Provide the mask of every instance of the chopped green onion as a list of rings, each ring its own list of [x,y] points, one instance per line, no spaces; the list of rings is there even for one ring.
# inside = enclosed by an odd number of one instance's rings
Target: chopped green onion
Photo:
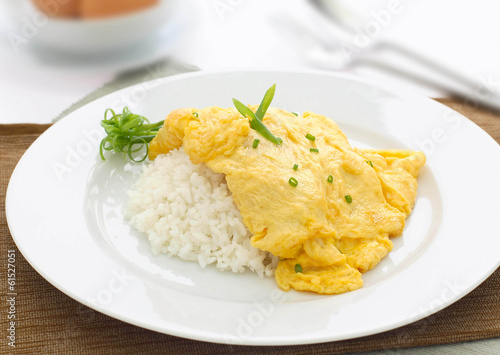
[[[261,121],[263,120],[264,116],[272,101],[275,93],[276,85],[275,83],[272,87],[267,90],[262,101],[257,110],[255,114],[256,117]]]
[[[298,181],[295,178],[291,177],[288,182],[289,182],[290,185],[294,187],[296,187],[298,185]]]
[[[283,141],[282,139],[278,137],[277,140],[278,141],[280,145],[284,142]]]
[[[369,160],[367,161],[366,161],[373,169],[373,163]]]
[[[298,273],[302,273],[302,271],[303,271],[301,266],[300,264],[296,264],[295,267],[295,272]]]
[[[333,176],[331,175],[329,175],[327,179],[327,182],[332,183],[333,183]]]
[[[262,121],[269,106],[273,98],[275,92],[276,84],[274,84],[266,93],[259,107],[255,113],[249,108],[243,104],[239,101],[233,98],[233,102],[236,108],[244,117],[249,119],[250,127],[256,131],[264,137],[273,143],[279,145],[283,142],[281,139],[275,137],[264,124]]]
[[[308,133],[307,135],[306,133],[306,138],[311,141],[315,141],[315,137],[312,135]]]
[[[250,123],[250,127],[256,131],[264,137],[273,143],[278,145],[281,144],[279,141],[269,130],[263,123],[262,121],[258,119],[254,113],[246,106],[237,100],[233,99],[234,104],[237,109],[244,117],[249,118]]]
[[[347,203],[352,203],[352,197],[349,195],[345,195],[345,199]]]
[[[257,148],[260,142],[260,140],[258,139],[254,139],[252,146],[253,148]]]
[[[124,107],[122,113],[116,113],[111,109],[107,109],[104,114],[104,118],[101,122],[101,125],[104,129],[107,135],[101,141],[99,151],[102,160],[105,160],[104,151],[113,151],[117,153],[123,152],[125,154],[124,159],[127,155],[132,162],[142,162],[147,158],[148,152],[148,145],[158,132],[163,125],[164,121],[152,124],[150,124],[147,118],[133,113],[126,107]],[[144,154],[137,159],[133,154],[144,149]],[[108,119],[108,112],[112,114]]]
[[[199,114],[197,112],[193,112],[193,116],[198,117],[199,117]]]
[[[294,163],[293,170],[297,171],[298,167],[298,166],[299,165],[295,164]]]
[[[315,148],[310,148],[310,151],[315,153],[319,153],[319,150]]]
[[[299,115],[295,112],[290,112],[294,115],[297,116]]]

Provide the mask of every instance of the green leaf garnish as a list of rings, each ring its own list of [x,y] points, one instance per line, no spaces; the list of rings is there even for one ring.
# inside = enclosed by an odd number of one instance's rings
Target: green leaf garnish
[[[264,124],[262,121],[269,106],[273,98],[275,91],[275,83],[266,93],[259,107],[255,113],[248,107],[236,99],[233,98],[233,102],[236,108],[244,117],[249,119],[250,123],[250,127],[256,131],[264,137],[273,143],[277,145],[282,144],[282,140],[274,136]]]
[[[252,146],[253,148],[257,148],[260,142],[260,140],[258,139],[254,139]]]
[[[255,115],[258,119],[262,121],[265,115],[265,114],[271,103],[275,93],[276,85],[275,83],[272,87],[267,90],[262,101],[257,110],[255,114]]]
[[[238,111],[246,118],[248,118],[251,120],[255,118],[256,118],[254,113],[252,112],[250,108],[243,104],[238,100],[233,98],[233,103]]]
[[[99,152],[102,160],[105,160],[104,151],[113,151],[118,153],[122,152],[126,154],[124,157],[128,156],[132,162],[142,162],[147,158],[148,152],[148,145],[156,135],[158,131],[163,125],[164,121],[152,124],[150,124],[148,119],[142,116],[133,113],[126,107],[124,107],[122,113],[116,113],[111,109],[106,109],[101,125],[107,133],[106,137],[101,140]],[[145,149],[145,154],[139,159],[135,158],[133,154]],[[108,112],[112,114],[108,120]]]
[[[352,203],[352,197],[349,195],[345,195],[345,199],[347,203]]]
[[[296,264],[294,268],[296,273],[302,273],[303,270],[300,264]]]

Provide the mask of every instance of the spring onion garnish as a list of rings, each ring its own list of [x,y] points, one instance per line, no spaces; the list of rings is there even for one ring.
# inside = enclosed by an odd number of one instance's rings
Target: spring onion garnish
[[[199,114],[197,112],[193,112],[193,116],[198,117],[199,117]]]
[[[345,195],[345,199],[347,203],[352,203],[352,197],[349,195]]]
[[[319,153],[319,150],[315,148],[310,148],[310,151],[315,153]]]
[[[296,187],[298,185],[298,181],[295,178],[291,177],[288,182],[289,182],[290,185],[294,187]]]
[[[295,267],[295,272],[298,273],[302,273],[302,268],[300,264],[296,264]]]
[[[128,108],[124,107],[122,113],[116,113],[111,109],[106,109],[101,125],[107,133],[106,137],[101,140],[99,153],[103,161],[105,160],[104,151],[123,152],[127,154],[124,157],[128,156],[133,162],[142,162],[147,158],[148,152],[148,144],[156,135],[158,131],[163,125],[164,121],[152,124],[144,117],[130,112]],[[145,146],[145,152],[141,159],[135,159],[133,154],[142,151]],[[111,117],[107,118],[109,112],[111,113]]]
[[[306,133],[306,138],[311,141],[315,141],[315,137],[312,135],[308,133],[307,135]]]
[[[369,160],[367,161],[366,161],[373,169],[373,163]]]
[[[252,146],[253,148],[257,148],[260,142],[260,140],[258,139],[254,139]]]
[[[297,116],[299,115],[295,112],[290,112],[294,115]]]
[[[297,171],[298,167],[298,166],[299,165],[295,164],[294,163],[293,170]]]
[[[331,175],[329,175],[327,179],[328,184],[329,183],[333,183],[333,176]]]
[[[236,108],[244,117],[249,119],[250,123],[250,127],[256,131],[264,137],[276,145],[280,145],[283,141],[280,139],[275,137],[264,124],[262,121],[269,106],[274,96],[276,85],[275,83],[270,89],[268,89],[260,105],[255,113],[248,107],[243,104],[239,101],[233,98],[233,102]]]

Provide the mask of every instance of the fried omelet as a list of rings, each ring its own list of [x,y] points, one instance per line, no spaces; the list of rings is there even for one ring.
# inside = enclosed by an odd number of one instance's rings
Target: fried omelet
[[[416,198],[418,172],[425,162],[424,153],[404,150],[370,150],[353,148],[336,123],[322,115],[306,111],[301,117],[277,108],[270,108],[262,121],[275,136],[283,140],[282,145],[275,145],[250,128],[249,120],[232,108],[209,107],[201,110],[190,108],[175,110],[168,115],[162,128],[149,146],[149,159],[153,159],[158,155],[183,146],[193,163],[204,163],[215,172],[225,174],[226,181],[246,225],[252,233],[251,245],[280,257],[275,277],[280,289],[287,290],[313,291],[322,294],[336,294],[359,289],[363,283],[361,274],[373,268],[392,248],[391,238],[402,234],[406,217],[410,214]],[[255,149],[253,142],[261,140]],[[248,106],[255,112],[257,106]]]

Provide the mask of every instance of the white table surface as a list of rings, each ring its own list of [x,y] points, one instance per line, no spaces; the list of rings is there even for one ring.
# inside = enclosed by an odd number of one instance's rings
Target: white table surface
[[[276,16],[287,16],[298,21],[309,21],[310,9],[303,0],[181,0],[173,19],[178,34],[174,43],[169,40],[158,40],[158,46],[165,46],[165,53],[176,60],[207,70],[247,68],[319,69],[297,50],[297,45],[285,38],[275,25]],[[424,0],[415,1],[400,0],[401,10],[390,22],[377,37],[388,39],[404,44],[468,74],[478,81],[486,81],[495,91],[500,91],[500,47],[495,39],[500,30],[500,22],[497,18],[500,13],[500,3],[489,0],[477,0],[473,2],[445,0],[438,1]],[[57,69],[50,65],[42,64],[35,51],[27,44],[22,53],[15,53],[8,39],[8,33],[19,31],[23,19],[12,16],[11,8],[14,0],[0,0],[0,123],[49,123],[71,105],[116,77],[117,73],[108,68],[96,66],[95,70],[83,72],[77,68],[72,71]],[[390,350],[370,353],[377,354],[500,354],[500,338],[475,342],[401,350]],[[438,90],[407,82],[399,78],[368,68],[356,68],[350,73],[357,75],[390,83],[396,88],[405,87],[430,97],[445,97],[446,93]],[[379,1],[382,10],[389,2]],[[143,59],[148,63],[148,52]],[[151,55],[150,61],[159,59]]]
[[[301,0],[212,0],[181,0],[174,21],[180,33],[175,44],[160,41],[157,45],[170,47],[165,51],[178,60],[208,70],[234,68],[270,68],[291,69],[318,68],[297,51],[297,46],[284,38],[273,23],[277,16],[288,16],[293,19],[312,22],[308,17],[307,4]],[[496,18],[500,8],[500,3],[489,0],[477,0],[472,3],[464,1],[400,0],[401,10],[375,38],[388,38],[398,41],[433,57],[450,66],[468,73],[477,80],[487,80],[496,91],[500,85],[500,48],[495,42],[496,34],[500,32],[500,22]],[[77,68],[72,72],[54,69],[42,63],[28,43],[23,54],[15,54],[7,37],[10,32],[19,33],[23,18],[11,16],[11,6],[24,1],[0,0],[0,123],[28,122],[39,123],[49,122],[70,105],[112,79],[116,73],[105,69],[83,74]],[[446,93],[406,82],[388,75],[365,67],[350,71],[354,74],[392,83],[394,87],[405,86],[430,97],[444,97]],[[380,2],[381,9],[387,6],[388,0]],[[149,53],[143,53],[146,61]],[[224,11],[219,10],[222,3]],[[362,3],[368,0],[357,0]]]

